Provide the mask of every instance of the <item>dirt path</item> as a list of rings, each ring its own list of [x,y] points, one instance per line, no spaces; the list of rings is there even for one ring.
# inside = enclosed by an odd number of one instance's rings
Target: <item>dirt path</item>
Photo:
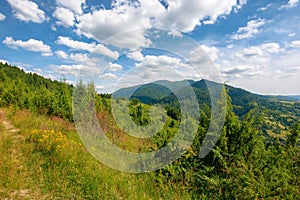
[[[0,134],[5,137],[8,137],[12,139],[12,146],[7,150],[10,152],[9,155],[11,164],[13,164],[13,168],[12,166],[11,169],[12,173],[14,169],[21,172],[24,170],[24,158],[25,158],[20,149],[20,143],[23,143],[24,138],[23,136],[19,134],[20,130],[14,127],[6,116],[5,112],[1,110],[0,111]],[[1,197],[0,195],[0,199],[6,200],[15,199],[32,199],[30,195],[31,191],[27,189],[25,190],[14,190],[10,191],[10,193],[8,197]],[[0,194],[1,192],[1,187],[0,189]]]
[[[21,131],[20,130],[15,128],[6,117],[4,112],[0,110],[0,119],[3,127],[3,131],[2,129],[1,131],[13,133],[17,133]]]

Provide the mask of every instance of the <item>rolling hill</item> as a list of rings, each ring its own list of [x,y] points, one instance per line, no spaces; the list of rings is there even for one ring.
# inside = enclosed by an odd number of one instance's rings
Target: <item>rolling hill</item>
[[[255,94],[240,88],[238,88],[231,86],[225,85],[232,102],[234,111],[240,118],[244,117],[251,109],[256,109],[255,114],[259,117],[264,119],[263,121],[264,133],[281,138],[286,136],[285,135],[287,128],[300,119],[300,107],[299,96],[272,96]],[[113,97],[124,97],[132,99],[135,98],[146,104],[158,104],[175,106],[179,106],[176,95],[173,93],[184,93],[188,84],[192,87],[198,99],[200,106],[205,104],[210,105],[210,98],[207,85],[208,83],[212,89],[213,87],[220,88],[223,84],[205,80],[195,81],[190,80],[186,81],[173,82],[167,81],[159,81],[143,85],[140,85],[128,88],[121,89],[113,93]]]

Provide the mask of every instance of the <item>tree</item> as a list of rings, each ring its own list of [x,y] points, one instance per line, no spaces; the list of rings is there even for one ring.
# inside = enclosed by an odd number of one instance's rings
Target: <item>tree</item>
[[[287,141],[287,145],[290,146],[294,147],[299,146],[299,142],[300,130],[300,122],[298,122],[294,124],[291,130],[291,134],[288,137]]]

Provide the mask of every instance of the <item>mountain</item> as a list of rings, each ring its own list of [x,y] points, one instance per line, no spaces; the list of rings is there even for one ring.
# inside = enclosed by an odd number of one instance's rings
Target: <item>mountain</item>
[[[175,98],[174,92],[180,93],[186,91],[185,86],[189,85],[194,89],[195,93],[200,101],[204,103],[210,103],[210,99],[207,85],[208,83],[210,88],[218,88],[222,87],[222,84],[211,81],[205,80],[196,81],[190,80],[173,82],[169,81],[158,81],[151,83],[120,89],[113,93],[113,97],[124,97],[132,99],[135,98],[139,99],[142,103],[170,103],[176,101],[176,96]],[[280,101],[296,102],[300,101],[300,96],[272,96],[255,94],[240,88],[237,88],[232,86],[226,85],[226,88],[234,106],[243,106],[257,103],[264,106],[269,107],[271,106],[270,103],[274,103],[275,101],[282,102]]]
[[[135,86],[118,90],[111,95],[115,98],[120,97],[124,97],[132,99],[135,98],[139,99],[141,102],[146,103],[159,103],[165,98],[166,98],[172,94],[172,93],[177,92],[182,89],[188,85],[191,85],[195,83],[195,82],[191,80],[174,82],[169,81],[165,80],[160,80],[162,81],[157,81],[155,82],[142,85]]]
[[[225,85],[232,102],[234,111],[238,116],[242,118],[252,109],[256,109],[255,114],[259,118],[264,119],[263,122],[264,132],[270,134],[277,136],[284,136],[287,130],[293,123],[300,120],[300,107],[299,96],[272,96],[255,94],[240,88],[238,88],[231,86]],[[205,104],[210,105],[210,94],[207,85],[211,88],[218,88],[222,87],[222,84],[206,80],[194,81],[186,81],[173,82],[167,81],[159,81],[151,83],[118,90],[113,95],[113,97],[124,97],[132,99],[135,98],[139,99],[143,103],[161,104],[179,108],[179,104],[175,93],[180,95],[185,93],[187,85],[190,85],[193,89],[198,99],[200,107]],[[167,85],[170,89],[166,88]]]

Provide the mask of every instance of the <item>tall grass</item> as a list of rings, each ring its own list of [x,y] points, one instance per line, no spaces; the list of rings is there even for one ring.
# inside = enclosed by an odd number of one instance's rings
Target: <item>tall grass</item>
[[[139,174],[130,174],[117,171],[107,167],[102,164],[90,155],[80,141],[73,124],[58,118],[50,118],[33,114],[27,110],[19,111],[11,114],[12,109],[4,109],[11,121],[21,132],[14,135],[2,131],[0,137],[0,199],[8,198],[21,199],[129,199],[191,199],[189,193],[179,186],[172,183],[166,183],[157,181],[157,177],[155,173]]]

